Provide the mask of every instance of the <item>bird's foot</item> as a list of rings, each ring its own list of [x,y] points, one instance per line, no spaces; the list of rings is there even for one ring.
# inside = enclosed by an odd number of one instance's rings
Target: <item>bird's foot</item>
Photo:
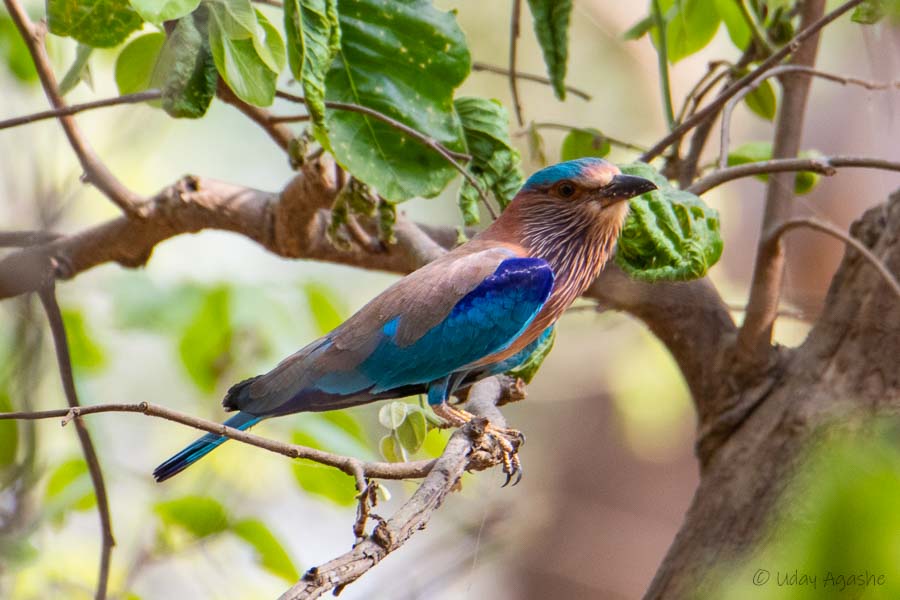
[[[518,451],[525,441],[525,437],[523,433],[515,429],[498,427],[485,420],[483,435],[495,441],[501,452],[502,469],[506,476],[506,480],[502,487],[506,487],[515,476],[514,487],[521,481],[523,471],[518,456]],[[434,413],[446,422],[447,427],[462,427],[477,417],[471,413],[447,404],[443,403],[433,406]]]

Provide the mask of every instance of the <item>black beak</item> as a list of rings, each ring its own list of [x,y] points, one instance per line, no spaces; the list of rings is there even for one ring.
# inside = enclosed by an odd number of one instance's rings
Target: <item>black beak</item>
[[[610,183],[598,190],[599,195],[605,198],[613,199],[617,201],[626,200],[657,189],[657,185],[651,181],[641,177],[623,174],[617,174],[612,179]]]

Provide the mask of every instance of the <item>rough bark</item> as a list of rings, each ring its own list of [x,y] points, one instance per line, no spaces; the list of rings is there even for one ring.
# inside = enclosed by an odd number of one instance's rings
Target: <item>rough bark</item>
[[[701,480],[684,523],[645,597],[651,599],[690,597],[712,584],[716,566],[726,561],[739,560],[762,540],[778,512],[780,498],[801,464],[806,448],[825,432],[840,428],[853,428],[870,416],[900,413],[900,305],[881,276],[852,249],[848,249],[827,295],[825,310],[802,346],[795,349],[774,350],[770,368],[751,388],[724,399],[727,404],[744,406],[740,420],[729,423],[729,433],[700,455],[704,460]],[[880,258],[895,276],[900,276],[900,191],[885,204],[867,211],[850,232]],[[749,403],[742,401],[741,394],[754,400]]]

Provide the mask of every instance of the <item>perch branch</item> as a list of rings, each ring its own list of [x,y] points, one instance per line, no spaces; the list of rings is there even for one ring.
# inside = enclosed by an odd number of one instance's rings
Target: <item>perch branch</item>
[[[97,501],[97,509],[101,527],[101,547],[99,571],[95,599],[104,600],[107,594],[112,549],[115,544],[112,527],[107,491],[98,456],[86,425],[81,419],[75,418],[75,426]],[[55,347],[59,371],[65,395],[71,411],[77,412],[80,408],[75,385],[65,327],[60,309],[56,299],[54,281],[51,277],[38,293],[48,319]]]
[[[802,29],[795,37],[759,65],[752,71],[729,86],[709,104],[682,123],[641,156],[640,161],[648,162],[659,155],[672,144],[678,141],[690,130],[706,120],[709,116],[717,111],[738,92],[759,76],[799,49],[805,41],[816,34],[823,28],[850,10],[861,4],[865,0],[849,0],[815,22]]]
[[[896,171],[900,171],[900,162],[868,157],[840,156],[832,157],[800,158],[791,158],[775,159],[738,165],[717,170],[695,182],[686,190],[697,195],[701,195],[718,186],[733,180],[750,176],[784,172],[811,171],[827,176],[835,175],[837,169],[852,167]]]
[[[306,459],[336,468],[354,477],[360,472],[367,477],[385,479],[421,478],[428,474],[434,461],[418,461],[406,463],[368,462],[307,447],[282,442],[229,427],[219,423],[146,402],[130,404],[100,404],[88,406],[77,406],[67,409],[22,412],[0,413],[0,420],[39,420],[63,417],[63,426],[73,420],[78,424],[81,418],[89,415],[114,412],[137,413],[177,423],[203,431],[215,434],[294,459]]]
[[[60,108],[44,111],[0,121],[0,130],[19,126],[47,119],[57,118],[95,109],[119,105],[143,103],[161,98],[161,92],[157,90],[147,90],[147,91],[113,97],[79,104],[64,106]]]
[[[773,327],[778,307],[784,271],[785,258],[784,247],[779,238],[770,244],[761,234],[757,249],[746,316],[735,342],[737,362],[744,373],[752,373],[767,363],[770,357]],[[792,158],[797,156],[800,146],[811,81],[810,75],[788,78],[782,82],[783,94],[775,130],[772,153],[773,159]],[[789,219],[792,211],[793,176],[788,173],[773,173],[768,180],[762,230],[766,231]],[[825,0],[809,0],[802,5],[801,22],[806,32],[824,20]],[[817,32],[809,35],[809,42],[798,49],[792,58],[793,64],[814,67],[817,57],[819,36]],[[847,7],[851,2],[841,5]]]
[[[457,486],[460,478],[465,470],[483,470],[500,462],[499,446],[483,433],[486,422],[499,427],[505,426],[505,421],[495,405],[502,394],[502,385],[497,378],[489,378],[472,386],[466,408],[477,417],[453,434],[441,456],[410,498],[390,519],[380,522],[366,538],[344,554],[320,566],[311,568],[297,584],[283,594],[280,600],[309,600],[320,597],[332,589],[337,593],[371,569],[390,553],[401,547],[409,538],[428,524],[434,512]]]
[[[117,179],[100,159],[84,138],[72,115],[62,114],[57,117],[82,167],[86,180],[94,185],[129,216],[138,217],[142,214],[141,206],[145,200],[129,189]],[[18,0],[4,0],[9,14],[20,33],[28,49],[42,84],[46,97],[55,110],[65,109],[66,105],[59,90],[48,55],[44,46],[45,28],[43,24],[35,25],[30,19]]]

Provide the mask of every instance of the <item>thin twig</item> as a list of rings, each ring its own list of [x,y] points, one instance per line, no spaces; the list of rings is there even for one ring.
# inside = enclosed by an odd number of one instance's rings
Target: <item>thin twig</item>
[[[738,92],[764,72],[768,70],[793,53],[809,38],[826,26],[863,2],[865,0],[849,0],[814,23],[803,29],[791,40],[759,65],[752,71],[732,84],[727,88],[709,104],[682,123],[641,156],[640,161],[648,162],[659,155],[672,144],[682,138],[686,132],[705,121],[707,117],[716,111]]]
[[[269,122],[273,124],[284,123],[288,123],[305,122],[311,120],[311,116],[307,114],[303,115],[298,115],[274,116],[269,117]]]
[[[553,122],[535,122],[531,126],[537,129],[554,129],[568,131],[582,131],[590,133],[590,130],[582,127]],[[603,137],[612,144],[621,147],[638,152],[643,152],[647,148],[623,140],[611,137],[603,133]],[[528,134],[528,130],[516,132],[515,136],[523,136]]]
[[[800,228],[809,228],[826,234],[839,240],[852,247],[857,251],[874,267],[900,301],[900,284],[880,259],[876,256],[861,242],[833,224],[814,218],[795,218],[784,222],[772,229],[764,237],[764,243],[769,246],[776,245],[784,234],[793,229]]]
[[[717,170],[697,181],[687,188],[688,191],[697,195],[701,195],[724,183],[744,177],[774,173],[807,171],[814,172],[827,176],[835,175],[837,169],[850,167],[875,169],[893,171],[900,171],[900,162],[868,157],[842,156],[827,157],[775,159],[744,164]]]
[[[75,422],[76,430],[95,493],[102,535],[99,572],[95,600],[105,600],[107,593],[112,549],[115,544],[112,527],[108,498],[104,479],[97,454],[90,435],[84,422],[76,417]],[[62,385],[71,411],[77,411],[80,407],[74,382],[71,361],[64,323],[55,294],[55,281],[51,278],[38,293],[47,316],[54,342]]]
[[[120,105],[140,103],[159,99],[162,93],[158,90],[147,90],[147,91],[130,94],[78,104],[66,106],[56,109],[44,111],[0,121],[0,130],[31,123],[42,120],[61,117],[95,109]]]
[[[702,99],[722,78],[728,74],[729,69],[719,71],[719,68],[723,66],[730,67],[729,61],[718,60],[709,62],[706,73],[699,79],[688,93],[676,118],[676,122],[681,122],[689,115],[693,113],[699,103]]]
[[[751,13],[746,3],[746,0],[737,0],[738,7],[741,12],[744,19],[750,29],[754,39],[760,47],[767,55],[772,53],[774,49],[768,39],[766,32],[760,25]]]
[[[291,130],[279,122],[265,109],[250,104],[239,98],[227,85],[224,81],[220,79],[217,88],[217,96],[226,103],[233,106],[250,119],[259,125],[280,148],[286,152],[289,151],[291,143],[295,136]]]
[[[129,189],[116,178],[100,159],[84,138],[72,115],[59,115],[58,119],[84,171],[85,179],[94,185],[124,212],[131,217],[140,217],[142,213],[141,207],[145,199]],[[4,0],[7,10],[25,42],[37,71],[47,98],[54,109],[63,109],[67,105],[59,91],[50,61],[43,43],[46,31],[44,24],[34,25],[18,0]]]
[[[459,172],[477,190],[482,201],[493,219],[497,220],[498,214],[488,199],[486,192],[474,177],[458,160],[473,160],[470,155],[453,151],[434,139],[380,112],[365,106],[349,103],[333,101],[326,101],[325,106],[332,109],[358,113],[375,119],[385,123],[426,146],[439,154]],[[294,102],[306,104],[305,98],[280,90],[275,93],[280,98]]]
[[[869,90],[887,90],[893,88],[900,89],[900,81],[890,82],[874,82],[851,77],[845,77],[830,73],[821,71],[806,65],[796,65],[792,64],[778,66],[762,74],[725,104],[722,113],[720,144],[719,169],[727,167],[727,156],[730,143],[730,125],[732,113],[737,104],[769,78],[791,73],[800,73],[820,78],[845,85],[857,85]]]
[[[735,342],[738,371],[750,376],[766,364],[770,355],[772,334],[782,286],[785,258],[784,247],[779,238],[770,244],[761,235],[757,248],[746,315]],[[772,159],[794,158],[799,152],[811,81],[810,77],[795,77],[782,81],[783,93],[774,135]],[[772,173],[767,181],[766,202],[761,230],[766,231],[790,219],[793,203],[793,177],[788,173]],[[801,24],[807,32],[816,24],[824,21],[825,0],[808,0],[802,6]],[[819,34],[810,34],[810,41],[798,50],[792,58],[792,64],[814,67],[817,58]]]
[[[477,61],[472,63],[472,70],[476,72],[486,72],[505,76],[509,76],[509,70],[504,68]],[[524,73],[517,70],[516,77],[521,80],[525,80],[539,83],[550,86],[552,83],[550,79],[544,76],[530,73]],[[575,95],[586,101],[590,101],[592,97],[589,93],[576,87],[569,85],[565,86],[566,91]]]
[[[94,414],[114,412],[137,413],[174,422],[207,432],[219,435],[291,458],[299,458],[306,459],[336,468],[352,476],[361,471],[367,477],[383,479],[423,478],[430,470],[435,461],[419,461],[404,463],[368,462],[307,447],[282,442],[232,428],[219,423],[146,402],[130,404],[101,404],[64,409],[24,412],[0,413],[0,420],[38,420],[63,417],[63,426],[75,418],[76,424],[81,417]]]
[[[658,34],[658,40],[657,53],[661,92],[664,108],[664,112],[669,130],[672,131],[675,127],[675,121],[669,77],[667,48],[666,25],[659,2],[659,0],[651,0],[651,8],[656,27]]]
[[[516,66],[517,58],[517,45],[520,34],[521,0],[513,0],[510,24],[509,57],[509,64],[508,77],[515,115],[519,127],[523,126],[524,122],[518,90]]]

